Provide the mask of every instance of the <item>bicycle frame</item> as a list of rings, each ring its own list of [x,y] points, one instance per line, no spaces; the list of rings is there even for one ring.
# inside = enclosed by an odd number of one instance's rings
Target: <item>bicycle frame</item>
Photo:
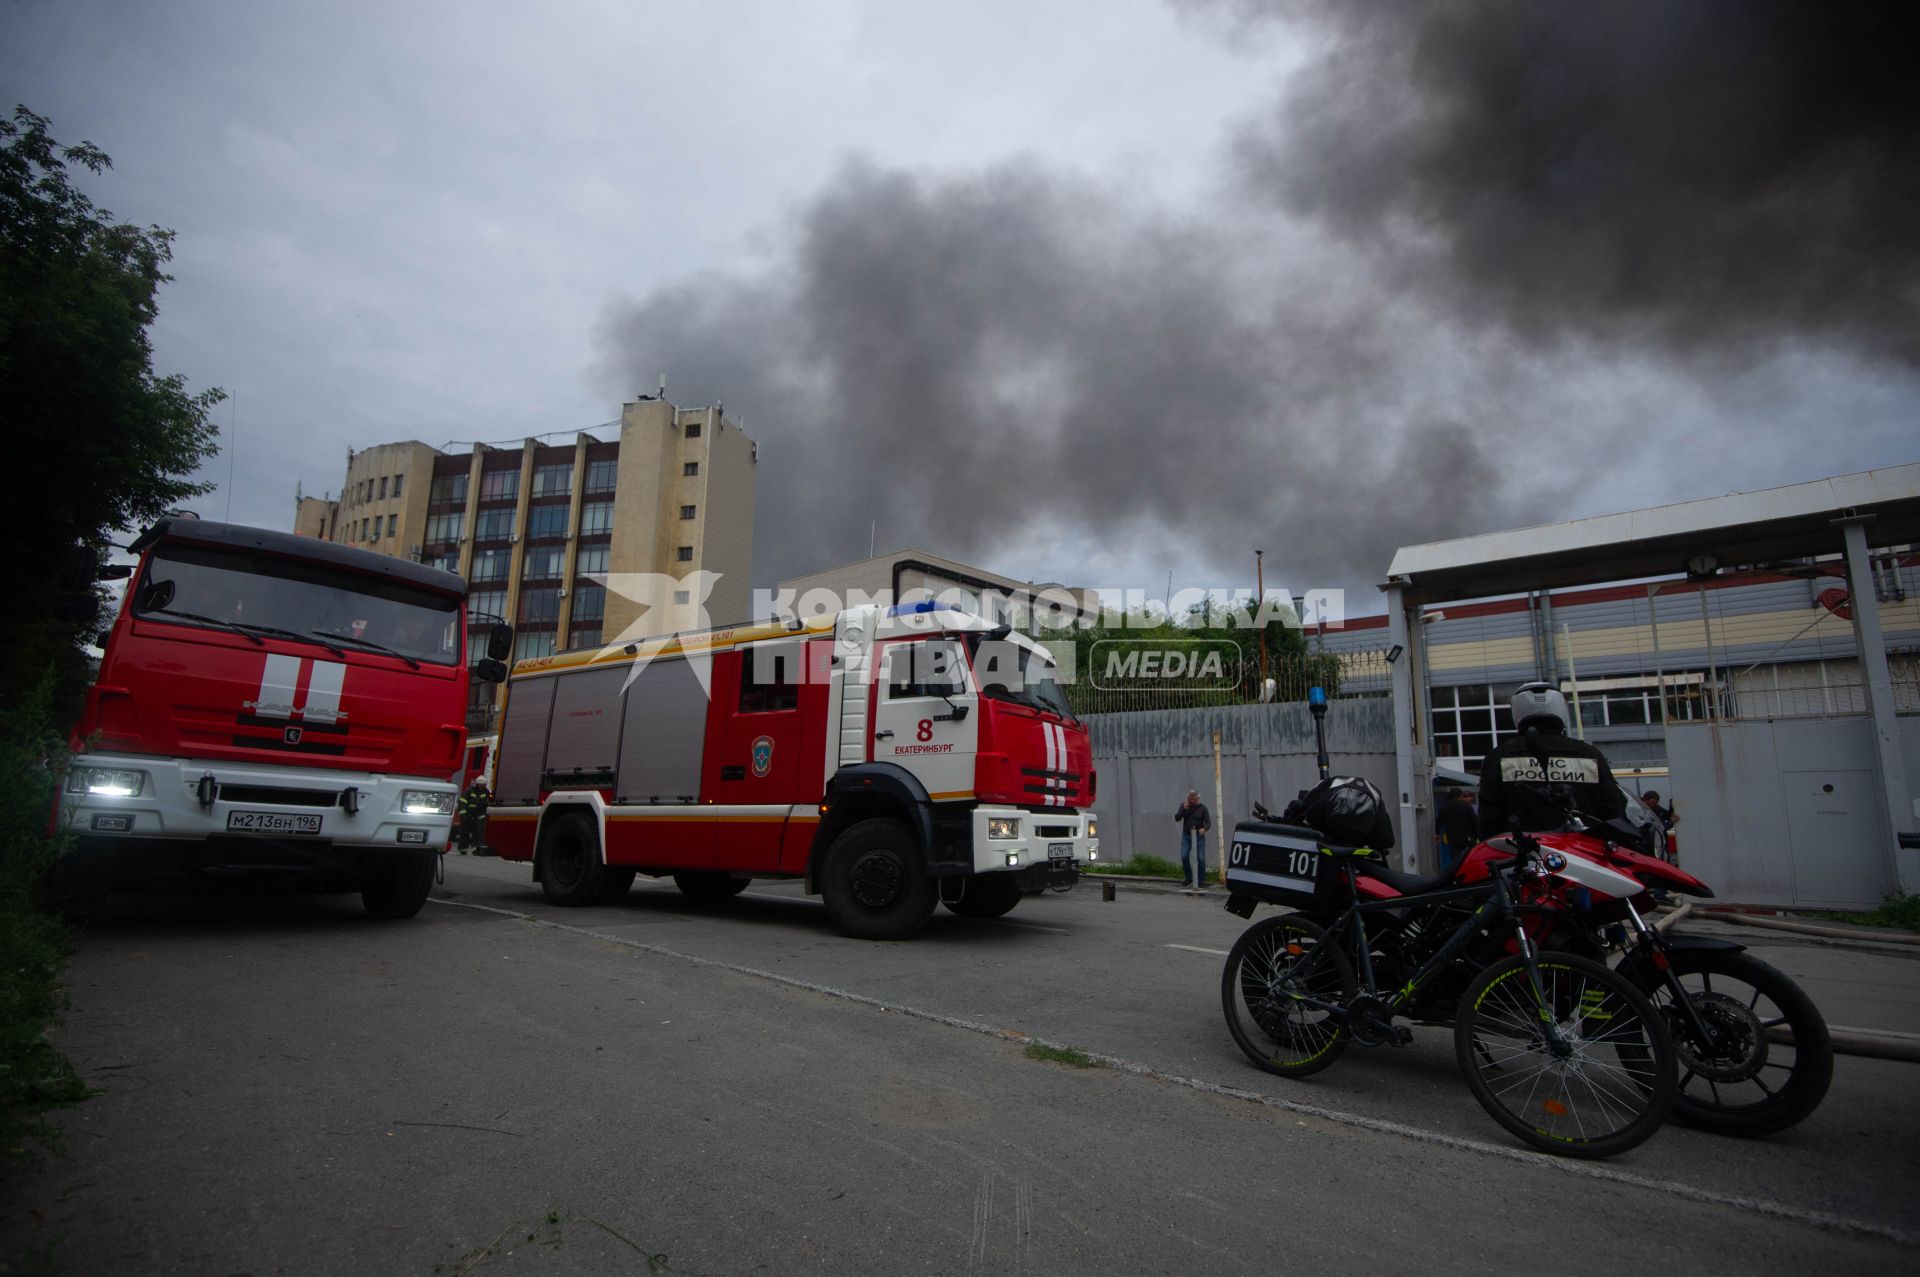
[[[1324,942],[1340,943],[1351,934],[1361,986],[1366,994],[1376,999],[1381,997],[1373,969],[1364,914],[1421,905],[1481,900],[1478,906],[1380,1008],[1388,1019],[1403,1014],[1422,984],[1463,949],[1477,932],[1492,925],[1510,925],[1516,937],[1548,1039],[1557,1050],[1567,1045],[1547,1002],[1536,963],[1536,949],[1519,922],[1504,872],[1492,874],[1488,883],[1384,900],[1362,900],[1354,889],[1357,870],[1351,863],[1342,867],[1355,901],[1326,930]],[[1348,1022],[1348,1007],[1300,993],[1298,1001]],[[1304,965],[1304,972],[1315,968],[1311,956]]]

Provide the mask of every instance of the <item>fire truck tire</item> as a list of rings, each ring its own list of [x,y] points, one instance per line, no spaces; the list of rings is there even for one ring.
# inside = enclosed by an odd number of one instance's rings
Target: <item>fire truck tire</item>
[[[563,906],[589,906],[606,900],[609,870],[602,859],[594,822],[584,815],[568,814],[557,818],[543,831],[539,852],[542,862],[541,884],[547,901]]]
[[[1019,903],[1024,894],[1019,884],[1008,874],[985,874],[961,879],[965,885],[959,899],[945,902],[948,909],[958,916],[974,919],[991,919],[1003,916]]]
[[[744,878],[735,878],[721,871],[681,871],[673,874],[672,878],[679,891],[690,899],[699,902],[719,902],[737,895],[747,887],[749,880]]]
[[[424,905],[434,881],[440,852],[436,849],[384,853],[371,858],[362,870],[362,901],[368,916],[381,919],[406,919],[415,916]]]
[[[838,835],[827,850],[824,868],[818,877],[829,922],[841,933],[862,939],[899,940],[912,937],[924,927],[937,904],[937,884],[927,875],[924,854],[908,825],[889,819],[869,819],[853,825]]]
[[[614,903],[624,898],[631,887],[637,872],[634,868],[622,866],[609,866],[604,869],[602,901],[606,903]]]

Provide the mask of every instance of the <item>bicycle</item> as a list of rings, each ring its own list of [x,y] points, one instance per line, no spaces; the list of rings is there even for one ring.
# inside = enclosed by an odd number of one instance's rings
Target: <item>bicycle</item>
[[[1410,1045],[1413,1033],[1392,1020],[1405,1014],[1434,975],[1470,946],[1509,932],[1514,953],[1487,964],[1468,984],[1452,1015],[1456,1058],[1476,1100],[1505,1129],[1534,1147],[1559,1155],[1601,1159],[1637,1146],[1661,1125],[1677,1092],[1675,1052],[1663,1020],[1639,989],[1601,964],[1569,954],[1540,952],[1525,934],[1511,883],[1517,875],[1556,876],[1566,861],[1523,835],[1513,837],[1513,857],[1497,863],[1488,880],[1471,886],[1417,891],[1384,900],[1360,898],[1357,862],[1375,854],[1368,848],[1327,846],[1313,830],[1279,825],[1237,827],[1228,858],[1229,911],[1248,918],[1260,901],[1339,914],[1324,928],[1296,912],[1265,919],[1245,931],[1231,949],[1222,978],[1222,1006],[1235,1041],[1255,1065],[1280,1077],[1305,1077],[1331,1065],[1351,1043]],[[1366,917],[1417,906],[1474,904],[1474,908],[1397,988],[1384,995],[1376,983]]]

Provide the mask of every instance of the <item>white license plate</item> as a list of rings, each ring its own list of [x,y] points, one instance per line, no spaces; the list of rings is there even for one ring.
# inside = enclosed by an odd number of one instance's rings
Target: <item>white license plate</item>
[[[322,817],[317,814],[298,814],[237,811],[229,814],[227,827],[229,831],[272,834],[314,835],[320,833]]]
[[[1069,842],[1054,842],[1048,844],[1048,855],[1050,859],[1071,859],[1073,855],[1073,844]]]

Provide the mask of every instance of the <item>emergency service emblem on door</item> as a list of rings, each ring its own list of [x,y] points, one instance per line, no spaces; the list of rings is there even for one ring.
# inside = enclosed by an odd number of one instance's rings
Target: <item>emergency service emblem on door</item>
[[[763,735],[758,737],[752,742],[750,756],[752,774],[756,777],[766,777],[770,771],[774,748],[774,740],[769,736]]]

